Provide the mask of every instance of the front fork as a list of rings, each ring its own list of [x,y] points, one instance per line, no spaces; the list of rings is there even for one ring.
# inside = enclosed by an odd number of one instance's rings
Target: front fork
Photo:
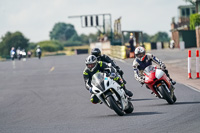
[[[161,84],[154,85],[154,89],[155,87],[157,92],[158,92],[159,96],[157,97],[162,98],[163,98],[162,94],[159,92],[157,88],[161,85],[163,85],[166,89],[169,94],[170,92],[170,96],[173,97],[174,93],[174,89],[175,89],[173,85],[170,85],[170,90],[168,87],[162,80],[161,83]]]
[[[122,91],[123,92],[118,92],[119,94],[120,95],[121,95],[120,98],[116,95],[115,91],[111,89],[109,89],[112,94],[111,94],[113,98],[114,98],[116,102],[120,103],[121,105],[122,110],[124,110],[128,108],[127,104],[128,106],[128,98],[124,95],[122,95],[125,94],[124,90],[120,88],[121,89],[117,91]],[[119,93],[124,93],[122,94]]]

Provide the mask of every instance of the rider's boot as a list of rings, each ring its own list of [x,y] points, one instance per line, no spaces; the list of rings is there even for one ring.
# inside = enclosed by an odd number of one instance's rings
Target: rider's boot
[[[119,83],[119,84],[124,90],[127,96],[128,95],[130,97],[134,96],[133,95],[133,93],[125,88],[125,85],[122,78],[120,77],[116,77],[114,80]]]
[[[103,103],[101,101],[96,95],[92,94],[91,97],[90,101],[94,104],[101,103],[99,104]]]
[[[177,84],[175,83],[177,82],[171,79],[170,80],[171,84],[173,85]]]
[[[121,85],[124,90],[127,96],[128,95],[130,97],[134,96],[133,95],[133,93],[131,91],[127,90],[124,84]]]

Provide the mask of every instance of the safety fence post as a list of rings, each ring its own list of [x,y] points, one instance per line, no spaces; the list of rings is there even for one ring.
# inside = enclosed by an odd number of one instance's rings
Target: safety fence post
[[[196,78],[199,78],[199,50],[196,50]]]
[[[191,50],[188,50],[188,78],[191,79],[192,78],[191,73]]]

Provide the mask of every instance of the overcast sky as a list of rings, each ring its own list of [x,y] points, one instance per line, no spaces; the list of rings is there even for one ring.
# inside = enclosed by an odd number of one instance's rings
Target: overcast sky
[[[83,33],[87,34],[91,32],[94,33],[98,30],[94,28],[81,28],[81,23],[80,18],[68,18],[68,16],[80,15],[95,14],[99,14],[110,13],[112,16],[112,22],[118,18],[122,17],[121,21],[122,25],[122,30],[140,30],[151,35],[155,34],[159,31],[163,31],[167,32],[171,37],[170,30],[170,25],[172,17],[178,17],[178,6],[183,5],[190,4],[183,1],[185,0],[0,0],[0,37],[4,36],[7,31],[14,32],[18,31],[22,32],[24,36],[32,42],[37,42],[45,40],[49,40],[49,33],[52,29],[55,24],[59,22],[70,23],[74,25],[78,33],[79,34]]]

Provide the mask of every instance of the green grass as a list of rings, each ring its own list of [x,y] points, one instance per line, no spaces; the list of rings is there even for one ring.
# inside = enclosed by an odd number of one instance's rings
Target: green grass
[[[75,55],[75,50],[78,49],[88,49],[91,47],[89,45],[86,45],[82,46],[76,46],[64,47],[64,50],[59,51],[55,52],[44,52],[43,54],[44,56],[59,55]]]

